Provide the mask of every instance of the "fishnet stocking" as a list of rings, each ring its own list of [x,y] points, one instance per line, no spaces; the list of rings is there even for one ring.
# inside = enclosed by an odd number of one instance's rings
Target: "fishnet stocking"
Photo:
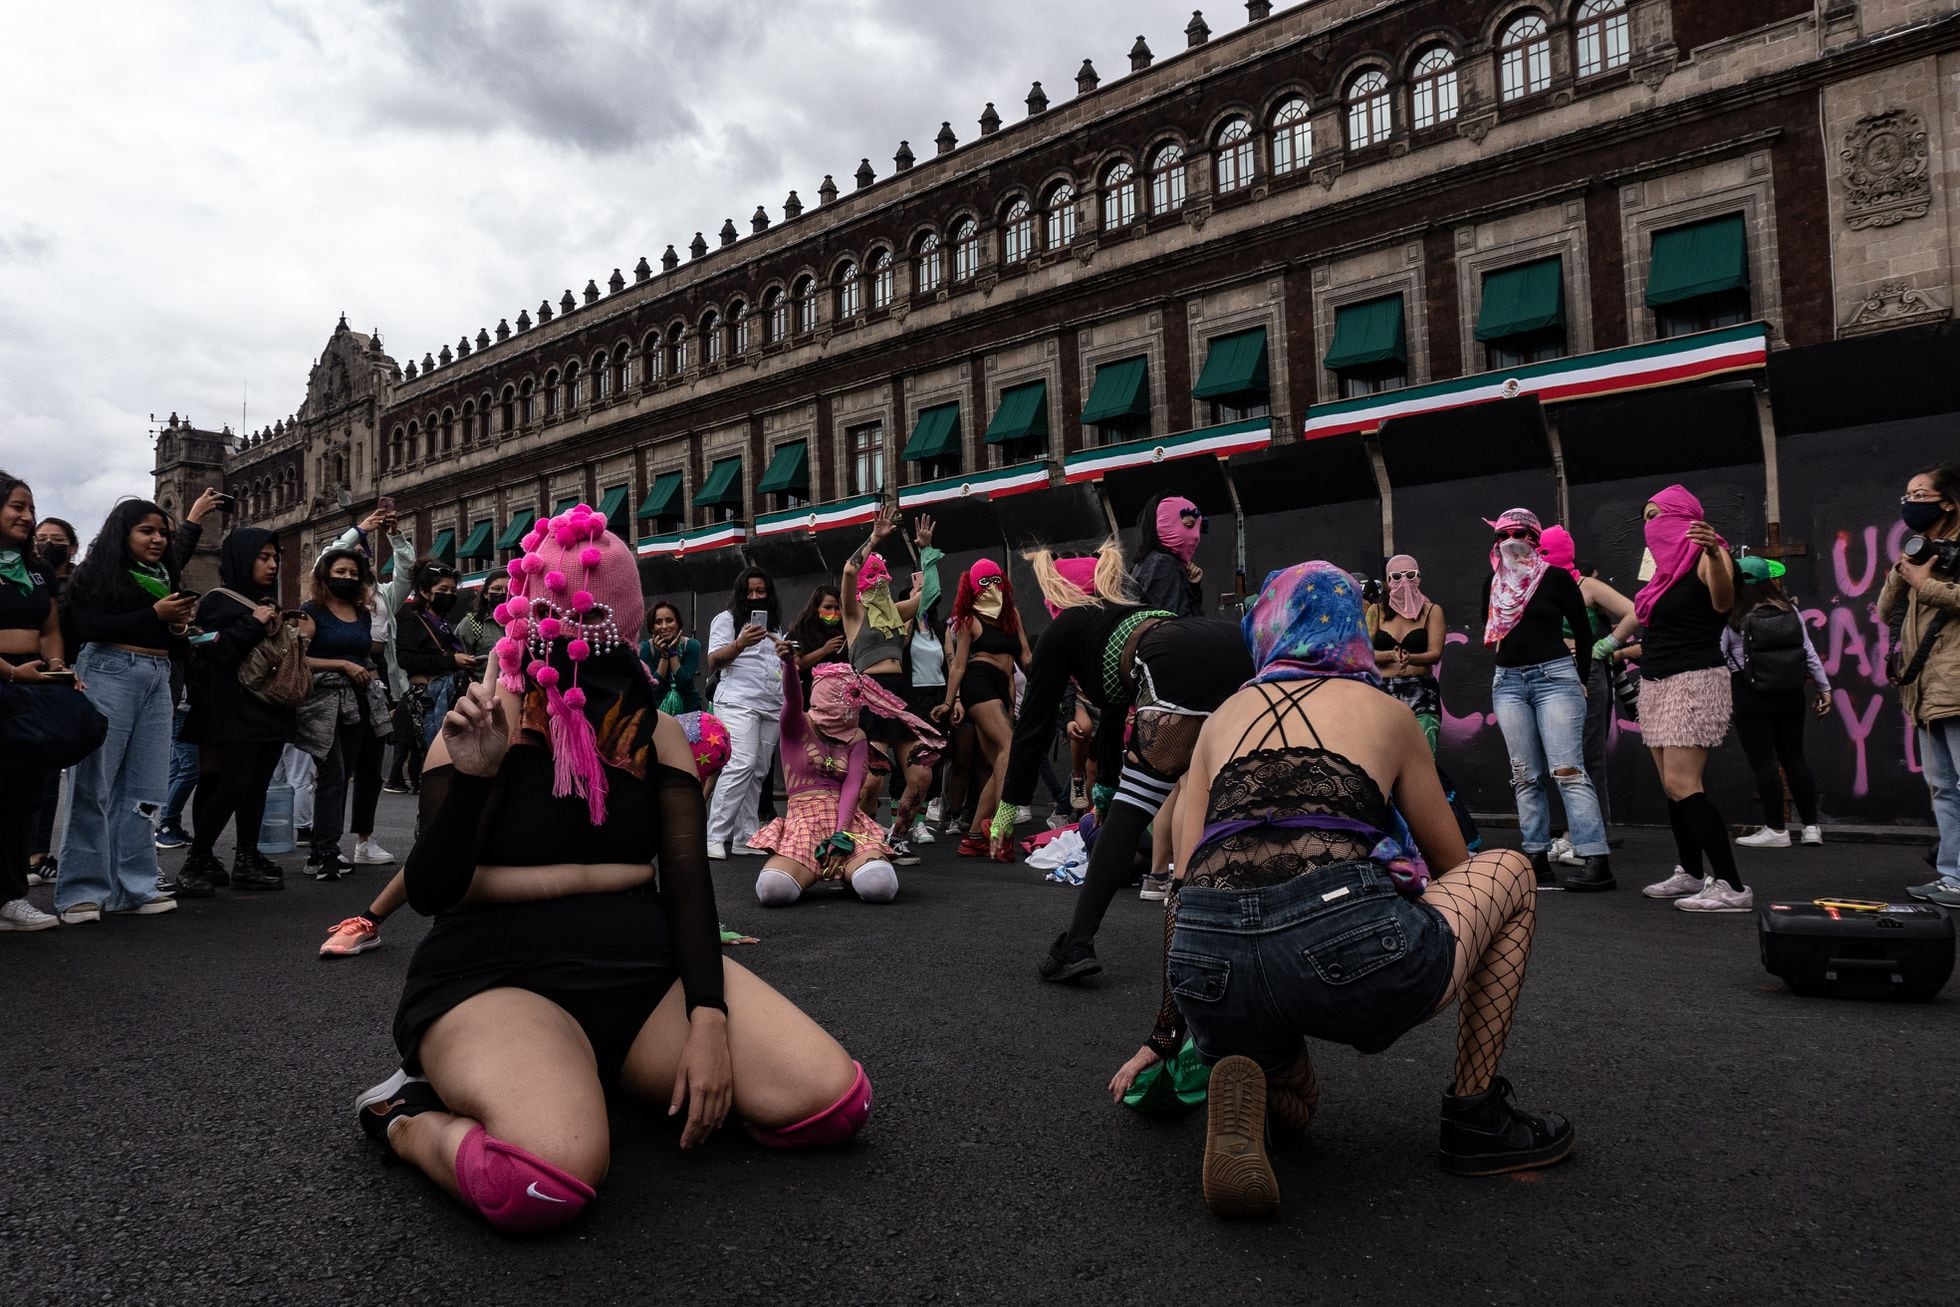
[[[1430,883],[1422,898],[1445,916],[1457,938],[1452,984],[1441,1005],[1459,1002],[1459,1030],[1454,1093],[1460,1096],[1477,1095],[1488,1088],[1504,1048],[1524,979],[1535,922],[1535,881],[1529,860],[1513,850],[1481,852]]]
[[[1176,780],[1188,769],[1193,751],[1208,718],[1200,715],[1168,712],[1139,706],[1135,715],[1129,751],[1141,761],[1148,772],[1167,780]]]

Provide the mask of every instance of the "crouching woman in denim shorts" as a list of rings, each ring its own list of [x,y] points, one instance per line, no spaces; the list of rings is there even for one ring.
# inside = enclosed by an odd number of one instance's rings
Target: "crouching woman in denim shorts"
[[[1207,785],[1206,801],[1181,805],[1175,837],[1179,883],[1167,916],[1165,1005],[1152,1039],[1117,1073],[1109,1088],[1119,1100],[1139,1073],[1178,1050],[1187,1032],[1212,1070],[1202,1187],[1207,1205],[1220,1216],[1266,1215],[1276,1209],[1279,1189],[1265,1151],[1266,1115],[1295,1132],[1306,1129],[1318,1099],[1305,1041],[1313,1037],[1377,1053],[1452,1004],[1459,1006],[1454,1080],[1443,1098],[1439,1163],[1456,1174],[1485,1175],[1552,1165],[1571,1154],[1575,1134],[1567,1119],[1515,1108],[1509,1083],[1495,1074],[1521,989],[1534,926],[1535,881],[1529,859],[1510,849],[1470,856],[1440,786],[1426,740],[1407,707],[1380,691],[1356,583],[1331,563],[1310,562],[1270,575],[1243,624],[1258,675],[1211,716],[1196,747],[1187,783]]]

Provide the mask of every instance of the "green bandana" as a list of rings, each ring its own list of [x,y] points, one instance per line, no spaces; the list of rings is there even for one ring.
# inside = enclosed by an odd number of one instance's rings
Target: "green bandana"
[[[886,582],[882,582],[860,598],[867,620],[876,631],[889,638],[896,638],[903,632],[904,623],[890,594],[890,585]]]
[[[159,565],[139,563],[128,571],[134,581],[147,592],[157,599],[167,598],[173,592],[167,570]]]
[[[23,553],[16,550],[0,550],[0,578],[12,583],[24,593],[32,593],[36,586],[35,577],[28,571]]]

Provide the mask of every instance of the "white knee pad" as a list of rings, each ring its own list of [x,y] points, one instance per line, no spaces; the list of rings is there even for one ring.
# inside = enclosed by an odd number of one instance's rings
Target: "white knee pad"
[[[882,859],[866,862],[849,876],[851,887],[863,901],[871,903],[887,903],[894,899],[898,891],[898,879],[892,863]]]
[[[777,907],[790,905],[799,899],[802,893],[802,888],[793,877],[783,871],[766,867],[758,876],[755,889],[758,900],[764,906]]]

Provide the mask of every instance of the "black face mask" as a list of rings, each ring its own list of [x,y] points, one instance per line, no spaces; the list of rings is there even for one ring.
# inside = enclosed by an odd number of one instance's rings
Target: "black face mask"
[[[1938,524],[1946,512],[1942,501],[1908,501],[1901,505],[1900,516],[1905,525],[1914,532],[1923,532]]]
[[[453,592],[432,594],[429,600],[429,605],[432,611],[439,616],[446,616],[454,607],[458,596]]]
[[[39,548],[38,552],[41,559],[51,567],[59,567],[65,565],[71,557],[71,549],[66,543],[49,543]]]
[[[357,578],[332,577],[327,580],[326,585],[330,594],[339,599],[350,601],[357,601],[361,598],[364,588],[361,581]]]

